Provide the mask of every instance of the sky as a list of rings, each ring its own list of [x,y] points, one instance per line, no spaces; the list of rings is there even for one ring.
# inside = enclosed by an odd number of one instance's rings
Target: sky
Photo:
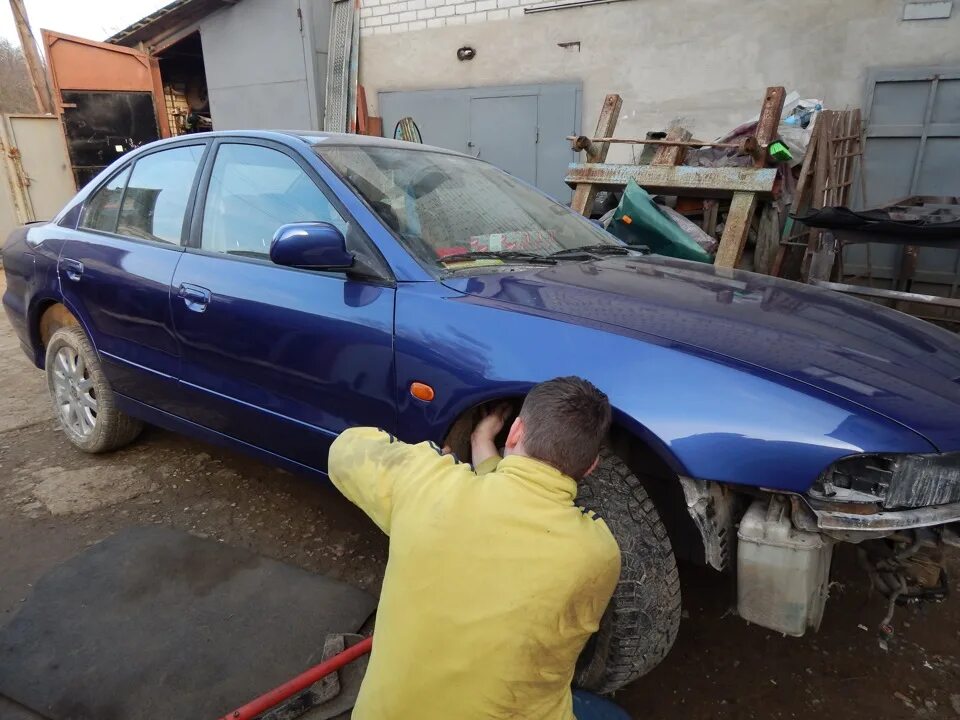
[[[39,43],[39,30],[43,28],[95,40],[103,40],[134,22],[167,4],[171,0],[24,0],[30,22]],[[0,36],[18,44],[18,39],[9,2],[5,0],[0,0]]]

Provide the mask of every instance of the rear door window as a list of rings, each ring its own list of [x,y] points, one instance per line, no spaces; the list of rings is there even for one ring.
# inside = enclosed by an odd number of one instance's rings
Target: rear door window
[[[205,148],[202,144],[169,149],[151,154],[136,161],[124,194],[120,211],[117,233],[140,239],[175,244],[180,243],[191,190]]]
[[[121,202],[131,168],[127,167],[94,193],[86,202],[80,222],[80,227],[88,229],[111,233],[116,232]]]

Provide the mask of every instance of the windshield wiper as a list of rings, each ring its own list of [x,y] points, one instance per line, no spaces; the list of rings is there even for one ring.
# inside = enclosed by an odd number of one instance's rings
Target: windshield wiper
[[[558,261],[550,257],[528,252],[516,251],[509,250],[501,251],[480,250],[447,255],[438,259],[438,263],[445,264],[452,262],[465,261],[477,259],[496,259],[506,261],[510,261],[547,264],[554,264]]]
[[[547,257],[558,258],[597,258],[606,255],[625,255],[631,253],[631,249],[625,246],[608,244],[597,244],[565,249],[552,253]]]

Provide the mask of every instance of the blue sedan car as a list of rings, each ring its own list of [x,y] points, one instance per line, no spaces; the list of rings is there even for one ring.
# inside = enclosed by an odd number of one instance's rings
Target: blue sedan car
[[[448,444],[465,460],[474,419],[489,402],[518,402],[534,383],[560,375],[584,375],[609,395],[616,417],[601,467],[581,484],[579,501],[605,517],[624,554],[621,583],[600,629],[584,650],[576,678],[581,686],[608,692],[653,668],[672,646],[680,620],[680,589],[675,554],[738,575],[738,612],[750,621],[796,636],[821,622],[834,544],[882,538],[911,543],[939,539],[960,515],[960,342],[953,334],[897,312],[793,282],[636,253],[575,213],[484,162],[436,148],[357,136],[275,132],[220,132],[156,142],[122,157],[85,187],[54,220],[17,229],[5,244],[5,309],[30,359],[45,372],[58,418],[72,444],[87,452],[109,451],[135,439],[144,421],[247,451],[277,465],[323,476],[329,444],[345,427],[379,425],[406,440]]]

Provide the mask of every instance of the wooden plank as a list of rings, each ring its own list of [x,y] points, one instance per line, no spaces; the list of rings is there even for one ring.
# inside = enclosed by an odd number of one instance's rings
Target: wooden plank
[[[622,98],[616,94],[608,94],[605,99],[598,121],[594,137],[608,137],[613,136],[622,106]],[[589,215],[598,188],[589,181],[585,181],[575,185],[571,208],[582,215]],[[604,163],[609,149],[609,143],[594,143],[589,163]]]
[[[719,205],[716,200],[704,200],[704,211],[703,228],[711,237],[715,237],[718,215]]]
[[[788,248],[788,243],[794,240],[798,240],[809,233],[807,231],[794,235],[795,222],[789,215],[799,214],[801,210],[808,206],[809,202],[807,198],[811,191],[811,187],[821,135],[822,126],[819,115],[814,115],[810,139],[801,168],[799,178],[792,198],[790,211],[786,220],[781,237],[781,244],[771,270],[770,275],[779,276],[781,272]]]
[[[747,239],[753,215],[757,202],[757,192],[735,192],[733,197],[714,263],[715,267],[735,268],[738,264]]]
[[[651,161],[650,165],[676,166],[681,164],[686,155],[687,147],[683,145],[663,145],[658,148]],[[681,127],[674,127],[669,130],[665,139],[667,142],[689,142],[692,137],[692,133]]]
[[[587,183],[595,187],[623,188],[631,178],[650,191],[662,194],[683,196],[725,198],[737,192],[758,193],[765,196],[771,195],[776,177],[776,168],[759,169],[740,167],[727,167],[709,168],[686,166],[625,165],[608,163],[571,163],[565,180],[569,185],[579,187]]]

